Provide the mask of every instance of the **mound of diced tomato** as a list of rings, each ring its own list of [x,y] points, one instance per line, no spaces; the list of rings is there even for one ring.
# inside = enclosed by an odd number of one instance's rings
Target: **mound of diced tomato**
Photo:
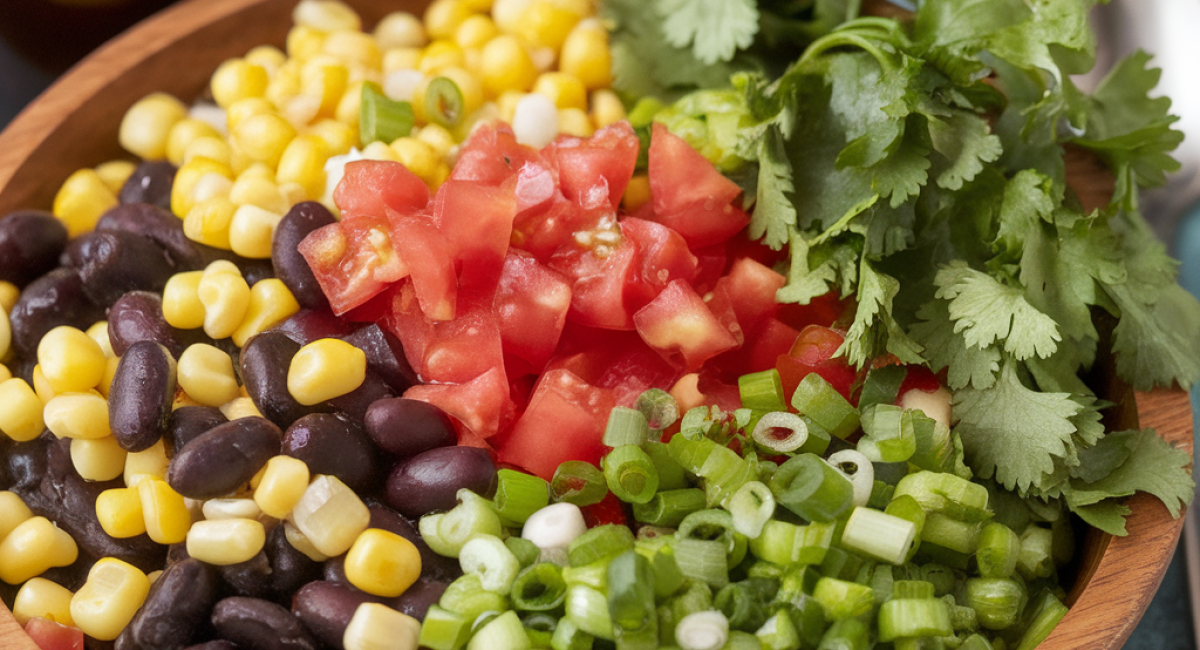
[[[609,412],[652,387],[669,388],[689,374],[698,392],[736,408],[736,378],[741,374],[778,366],[790,384],[797,373],[820,367],[848,395],[854,372],[830,358],[842,337],[823,326],[797,341],[805,325],[832,323],[840,306],[832,298],[807,307],[776,305],[775,294],[786,279],[771,268],[780,255],[746,240],[743,231],[750,218],[741,206],[741,190],[682,140],[655,124],[648,153],[649,201],[627,213],[621,201],[635,171],[640,142],[627,122],[602,128],[590,138],[562,137],[540,150],[518,144],[510,128],[502,123],[478,129],[465,143],[451,177],[431,197],[420,179],[395,162],[352,161],[334,196],[343,219],[311,234],[300,247],[336,312],[350,319],[380,321],[402,341],[407,358],[424,383],[404,395],[434,403],[459,421],[461,443],[494,448],[500,461],[548,478],[562,461],[576,459],[597,463],[605,450],[600,441]]]

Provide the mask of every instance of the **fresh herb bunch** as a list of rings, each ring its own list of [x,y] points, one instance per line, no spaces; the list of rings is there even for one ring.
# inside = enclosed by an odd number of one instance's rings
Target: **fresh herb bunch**
[[[1106,405],[1078,376],[1096,361],[1101,345],[1111,345],[1118,376],[1137,389],[1192,384],[1200,375],[1200,304],[1176,284],[1177,266],[1138,214],[1138,187],[1160,185],[1179,164],[1168,155],[1181,140],[1166,98],[1148,97],[1160,74],[1140,51],[1117,65],[1090,97],[1070,80],[1095,64],[1095,41],[1086,19],[1092,0],[925,0],[910,21],[857,16],[857,3],[832,1],[800,3],[695,0],[609,1],[617,86],[628,94],[674,100],[683,92],[695,92],[658,114],[747,188],[747,203],[755,204],[750,234],[776,249],[789,245],[791,264],[779,301],[804,303],[833,289],[854,300],[841,353],[861,367],[884,355],[943,371],[954,396],[955,430],[974,472],[1026,497],[1062,504],[1099,529],[1122,535],[1127,508],[1117,499],[1142,490],[1159,497],[1175,516],[1193,495],[1188,456],[1147,430],[1104,433],[1100,412]],[[1066,145],[1091,151],[1111,168],[1117,180],[1110,203],[1087,210],[1067,184],[1064,156]],[[769,61],[793,61],[782,73],[773,74]],[[1110,334],[1096,324],[1106,319],[1117,322]],[[797,42],[805,46],[798,59],[789,51]]]

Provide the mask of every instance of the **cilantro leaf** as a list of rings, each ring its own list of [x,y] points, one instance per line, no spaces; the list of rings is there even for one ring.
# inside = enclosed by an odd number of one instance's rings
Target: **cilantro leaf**
[[[1068,503],[1071,507],[1088,506],[1109,498],[1129,496],[1139,491],[1149,493],[1161,500],[1173,516],[1177,517],[1185,504],[1190,503],[1195,485],[1187,467],[1192,463],[1188,453],[1173,447],[1155,434],[1153,430],[1145,429],[1134,433],[1126,443],[1130,450],[1130,458],[1115,468],[1104,478],[1089,482],[1078,480],[1072,482],[1072,489],[1066,493]]]
[[[981,117],[960,111],[956,111],[946,118],[933,117],[929,118],[929,131],[934,149],[942,154],[947,162],[938,175],[936,181],[940,187],[953,190],[961,189],[963,183],[973,179],[983,168],[983,164],[997,160],[1002,152],[1000,139],[992,133],[986,121]]]
[[[750,218],[749,233],[753,239],[760,239],[773,249],[777,249],[788,242],[789,228],[796,220],[796,210],[788,195],[795,189],[791,179],[792,167],[783,148],[782,136],[776,128],[769,128],[760,142],[758,159],[759,167],[756,207]]]
[[[844,355],[850,363],[861,367],[885,352],[889,352],[905,363],[922,363],[921,346],[910,338],[897,323],[891,314],[892,302],[899,288],[897,279],[879,272],[864,258],[860,266],[856,296],[858,303],[854,319],[845,336],[845,340],[834,356]]]
[[[964,333],[965,342],[970,346],[985,348],[998,341],[1003,341],[1005,350],[1020,361],[1035,355],[1044,358],[1053,354],[1061,337],[1054,321],[1028,303],[1018,288],[1005,286],[988,274],[970,268],[963,261],[956,261],[938,272],[935,282],[939,288],[937,297],[949,300],[949,316],[955,323],[955,331]]]
[[[1111,433],[1103,437],[1092,446],[1080,452],[1080,464],[1071,470],[1072,477],[1087,483],[1093,483],[1109,475],[1132,455],[1132,447],[1137,431],[1128,430]]]
[[[1131,509],[1119,501],[1111,500],[1107,500],[1086,506],[1077,506],[1071,507],[1071,511],[1075,513],[1089,525],[1112,535],[1119,536],[1127,536],[1127,530],[1125,526],[1125,517],[1132,513]]]
[[[658,13],[663,17],[662,34],[670,44],[678,48],[685,48],[691,45],[693,54],[700,62],[710,65],[721,61],[730,61],[738,49],[745,49],[752,44],[759,28],[759,14],[756,3],[752,0],[658,0]]]
[[[1108,288],[1108,293],[1121,307],[1121,317],[1114,331],[1115,338],[1113,349],[1116,355],[1118,374],[1129,381],[1137,390],[1148,390],[1156,386],[1169,386],[1176,383],[1185,388],[1190,387],[1200,375],[1200,338],[1197,331],[1200,320],[1200,305],[1192,295],[1177,285],[1168,286],[1155,303],[1147,305],[1126,285]]]
[[[924,303],[916,315],[922,320],[912,328],[911,333],[914,339],[924,347],[931,369],[938,372],[947,368],[947,386],[953,391],[970,386],[980,390],[990,388],[995,382],[995,377],[1000,368],[1001,352],[994,347],[981,348],[967,344],[960,333],[955,331],[954,324],[949,316],[948,303],[942,299]]]

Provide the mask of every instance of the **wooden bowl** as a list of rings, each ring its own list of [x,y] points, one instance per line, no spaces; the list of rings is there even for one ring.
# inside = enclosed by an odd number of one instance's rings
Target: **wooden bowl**
[[[0,216],[19,208],[49,208],[59,185],[76,169],[127,156],[117,145],[117,127],[128,106],[152,91],[165,91],[187,101],[201,93],[216,66],[228,58],[244,55],[252,46],[268,43],[283,46],[296,0],[188,0],[147,20],[92,54],[38,98],[0,136]],[[1120,647],[1135,627],[1161,581],[1182,531],[1182,519],[1172,519],[1162,503],[1141,493],[1129,500],[1128,537],[1114,538],[1092,530],[1080,544],[1081,564],[1069,614],[1040,648],[1047,650],[1108,650]],[[1116,428],[1154,427],[1163,438],[1192,453],[1192,418],[1187,394],[1179,390],[1138,393],[1117,385],[1105,391],[1104,397],[1117,403]],[[1101,168],[1076,161],[1072,183],[1087,202],[1098,205],[1111,190],[1111,179]],[[426,0],[348,0],[371,26],[389,12],[402,9],[419,12]],[[9,650],[38,650],[4,607],[0,606],[0,647]]]

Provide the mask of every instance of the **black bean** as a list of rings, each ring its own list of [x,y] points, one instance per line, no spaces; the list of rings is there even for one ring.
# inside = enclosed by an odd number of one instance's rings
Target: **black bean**
[[[321,563],[314,561],[299,551],[287,540],[284,525],[277,525],[268,533],[265,548],[272,570],[269,580],[271,592],[276,599],[290,600],[293,594],[306,583],[321,578]]]
[[[402,393],[410,387],[419,383],[418,377],[408,362],[401,343],[397,337],[376,324],[372,323],[355,331],[343,339],[364,351],[369,368],[387,383],[390,388],[398,394]]]
[[[168,426],[168,430],[171,443],[170,450],[175,453],[182,449],[191,441],[200,435],[215,427],[228,421],[218,408],[205,406],[182,406],[171,412]]]
[[[121,204],[151,204],[169,211],[172,185],[177,170],[174,165],[166,161],[143,161],[138,165],[119,191],[118,198]]]
[[[68,241],[68,234],[64,224],[51,213],[34,210],[22,210],[9,214],[0,220],[0,280],[10,282],[22,288],[37,278],[57,267],[59,257]]]
[[[101,217],[96,226],[95,232],[124,232],[137,234],[153,241],[165,250],[169,258],[179,270],[185,271],[202,269],[210,259],[203,254],[196,243],[189,240],[183,232],[182,221],[167,209],[147,203],[130,203],[112,208]]]
[[[12,483],[11,475],[7,463],[0,463],[0,490],[9,490]],[[11,450],[15,443],[11,439],[4,435],[0,435],[0,458],[7,459]]]
[[[93,242],[92,233],[86,233],[82,235],[71,239],[63,249],[58,261],[58,265],[64,267],[79,270],[90,253]]]
[[[320,405],[306,406],[299,404],[287,389],[287,374],[292,359],[302,346],[279,331],[267,331],[256,335],[247,340],[240,353],[239,368],[243,384],[249,396],[263,415],[282,428],[286,428],[303,416],[326,409]]]
[[[268,598],[272,596],[270,579],[272,572],[270,561],[265,551],[260,550],[255,556],[248,560],[241,562],[217,567],[217,573],[227,588],[223,593],[231,595],[253,598]]]
[[[190,343],[202,340],[203,335],[201,330],[185,331],[170,326],[164,318],[161,296],[156,293],[137,291],[127,293],[114,302],[108,313],[108,331],[110,343],[116,356],[121,356],[137,341],[150,341],[161,344],[177,359]]]
[[[128,348],[120,358],[110,387],[108,399],[110,428],[120,446],[128,452],[142,451],[151,447],[167,432],[175,394],[175,363],[169,351],[163,345],[149,341],[139,341]]]
[[[363,431],[343,417],[332,414],[317,413],[305,416],[295,421],[285,432],[282,447],[282,453],[304,461],[312,474],[326,474],[335,476],[348,486],[357,491],[363,491],[375,482],[377,470],[373,445]]]
[[[322,577],[324,581],[330,582],[347,586],[353,588],[346,576],[344,566],[345,554],[327,558],[322,564]]]
[[[382,599],[345,585],[327,581],[315,581],[307,584],[297,591],[292,602],[292,611],[310,632],[327,645],[338,650],[342,650],[344,646],[342,641],[344,632],[359,605],[369,602],[382,603]]]
[[[196,499],[208,499],[226,495],[243,486],[274,456],[279,454],[282,432],[272,422],[260,417],[245,417],[222,424],[195,438],[172,458],[168,470],[168,483],[183,496]]]
[[[146,599],[126,628],[136,648],[143,650],[179,650],[192,642],[196,633],[204,625],[218,598],[219,582],[210,566],[198,560],[188,559],[167,566],[153,585]]]
[[[452,509],[456,503],[456,494],[459,489],[467,488],[481,495],[488,495],[494,490],[496,478],[496,468],[487,451],[474,447],[457,446],[433,449],[401,462],[388,477],[385,490],[386,502],[401,514],[414,519],[431,512]]]
[[[395,393],[380,377],[368,369],[362,384],[352,392],[330,399],[327,403],[328,407],[341,414],[356,424],[361,427],[370,405],[379,400],[394,397]]]
[[[383,529],[401,536],[411,542],[418,550],[422,565],[421,578],[449,582],[461,576],[463,572],[457,559],[440,555],[432,550],[421,536],[415,525],[390,508],[381,504],[373,503],[369,505],[370,518],[369,527]]]
[[[238,646],[231,642],[226,640],[214,640],[186,647],[182,650],[239,650]]]
[[[364,422],[364,427],[373,442],[380,448],[401,458],[407,458],[435,448],[456,445],[457,436],[450,418],[438,407],[423,401],[403,398],[392,398],[376,401],[369,407]]]
[[[328,310],[314,310],[302,309],[272,330],[282,332],[295,341],[303,345],[322,338],[342,338],[348,336],[351,331],[344,321],[336,317]]]
[[[258,282],[265,279],[275,278],[275,272],[269,260],[248,259],[239,263],[243,276],[248,285],[252,287]]]
[[[402,613],[422,621],[431,605],[437,604],[448,586],[448,583],[439,581],[422,579],[412,585],[402,594],[393,601],[392,607]]]
[[[321,645],[291,612],[279,605],[266,600],[241,597],[228,597],[218,602],[212,610],[212,623],[219,637],[244,647],[256,650],[317,650]]]
[[[34,357],[38,343],[48,330],[61,325],[70,325],[84,330],[104,317],[104,310],[90,300],[84,291],[83,284],[78,272],[70,269],[59,268],[35,280],[25,287],[9,315],[11,322],[13,344],[24,357]]]
[[[93,241],[88,254],[79,271],[87,294],[96,304],[108,306],[129,291],[161,291],[176,269],[164,250],[151,240],[131,233],[119,232],[90,233]]]
[[[335,222],[333,215],[320,203],[310,201],[297,204],[287,213],[277,227],[274,235],[271,260],[277,277],[289,288],[301,306],[310,309],[329,309],[329,304],[306,260],[298,253],[298,245],[312,231]]]

